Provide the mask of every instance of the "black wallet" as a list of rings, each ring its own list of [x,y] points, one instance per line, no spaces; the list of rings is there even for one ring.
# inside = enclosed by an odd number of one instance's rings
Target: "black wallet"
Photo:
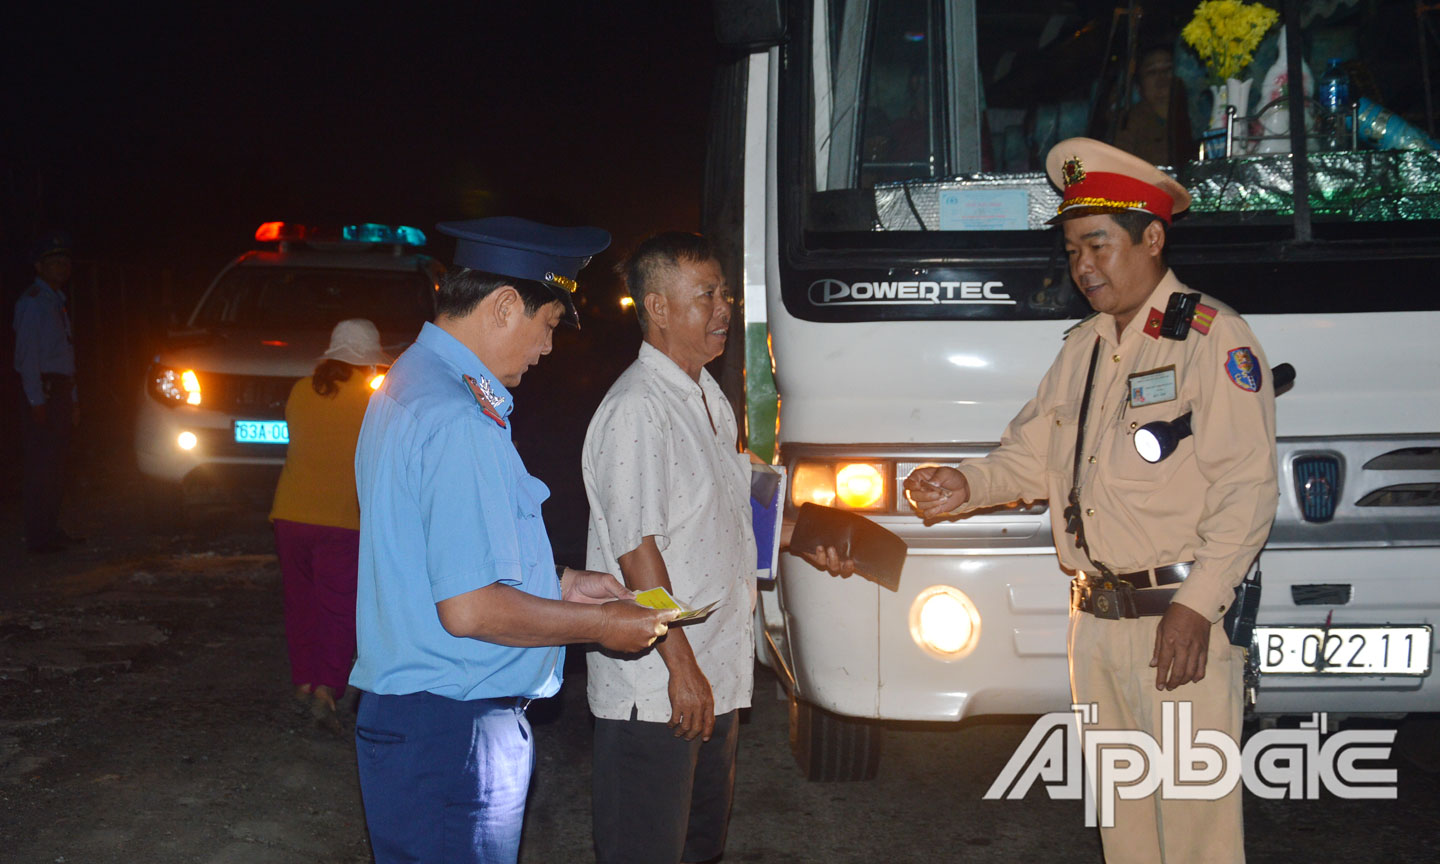
[[[892,591],[898,591],[901,572],[908,548],[902,539],[890,531],[856,513],[811,503],[801,504],[789,545],[792,555],[798,550],[811,552],[819,547],[834,547],[841,558],[853,559],[858,574]]]

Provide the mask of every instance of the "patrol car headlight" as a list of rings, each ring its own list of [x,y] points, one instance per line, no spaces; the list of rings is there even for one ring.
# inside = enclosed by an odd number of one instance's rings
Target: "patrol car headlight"
[[[162,403],[172,406],[182,404],[197,406],[202,403],[202,390],[197,373],[193,370],[181,370],[158,364],[151,368],[148,380],[148,390],[152,396]]]
[[[977,644],[980,633],[980,614],[974,604],[965,593],[951,586],[937,584],[922,591],[912,603],[909,618],[911,637],[921,649],[935,658],[946,661],[958,660],[970,654]]]
[[[790,486],[792,502],[797,506],[810,503],[856,510],[880,510],[886,505],[886,466],[882,463],[858,462],[801,462],[796,465]]]
[[[1138,429],[1134,434],[1134,445],[1141,458],[1150,463],[1157,463],[1168,457],[1175,449],[1180,441],[1191,435],[1191,412],[1187,413],[1172,421],[1153,421]]]
[[[178,434],[176,443],[179,448],[186,451],[192,450],[198,445],[198,439],[195,433],[186,429]]]

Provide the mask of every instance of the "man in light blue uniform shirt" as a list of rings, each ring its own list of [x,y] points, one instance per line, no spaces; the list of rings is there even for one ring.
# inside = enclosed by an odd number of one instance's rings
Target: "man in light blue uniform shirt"
[[[357,612],[358,658],[349,681],[362,692],[356,724],[357,755],[366,818],[376,862],[516,862],[534,748],[524,709],[529,700],[553,695],[560,687],[564,643],[595,642],[615,652],[641,652],[663,634],[675,613],[646,609],[611,575],[556,566],[540,513],[548,488],[527,472],[511,441],[514,401],[510,389],[551,347],[551,333],[561,321],[579,326],[571,295],[579,269],[610,242],[607,232],[592,228],[555,228],[519,219],[500,217],[440,224],[439,230],[458,239],[455,262],[437,291],[437,316],[392,367],[367,411],[356,452],[356,479],[361,511]]]
[[[58,526],[68,452],[75,415],[75,352],[64,290],[72,274],[69,237],[61,231],[43,237],[32,255],[37,277],[16,303],[13,325],[16,333],[14,367],[20,377],[24,402],[20,414],[25,457],[22,477],[26,546],[31,553],[57,553],[76,541]]]

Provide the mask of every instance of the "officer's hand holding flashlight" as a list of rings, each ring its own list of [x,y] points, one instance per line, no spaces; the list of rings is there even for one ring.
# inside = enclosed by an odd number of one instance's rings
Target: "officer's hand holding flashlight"
[[[958,509],[968,502],[970,494],[968,483],[963,473],[954,468],[946,466],[923,466],[914,470],[905,480],[904,487],[907,498],[919,516],[927,520],[938,518]]]

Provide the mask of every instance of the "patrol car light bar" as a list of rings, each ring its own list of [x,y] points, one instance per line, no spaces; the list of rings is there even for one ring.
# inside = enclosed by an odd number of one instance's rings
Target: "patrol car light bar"
[[[255,233],[255,240],[262,242],[289,241],[297,241],[311,239],[318,239],[319,229],[314,226],[280,221],[264,222],[258,227]]]
[[[255,231],[255,240],[260,242],[335,241],[393,245],[422,246],[426,244],[426,238],[423,232],[411,226],[370,223],[360,223],[342,226],[338,231],[332,226],[327,228],[293,222],[274,221],[262,223]]]
[[[402,225],[389,225],[373,223],[345,225],[342,229],[342,238],[348,241],[423,246],[427,242],[423,232],[413,227]]]

